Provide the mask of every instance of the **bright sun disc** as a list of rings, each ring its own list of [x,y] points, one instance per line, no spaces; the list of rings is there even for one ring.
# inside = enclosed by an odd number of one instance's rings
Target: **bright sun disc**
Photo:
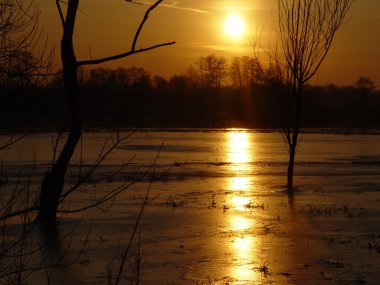
[[[244,23],[241,17],[237,15],[231,15],[227,17],[224,23],[225,25],[225,29],[226,33],[231,37],[236,38],[241,37],[244,31]]]

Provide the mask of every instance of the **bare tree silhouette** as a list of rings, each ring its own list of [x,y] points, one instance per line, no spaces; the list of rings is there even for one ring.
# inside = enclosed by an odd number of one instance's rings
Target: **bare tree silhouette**
[[[19,84],[22,82],[30,81],[32,76],[36,78],[43,76],[48,73],[52,65],[53,51],[47,48],[47,42],[43,43],[41,49],[37,50],[37,45],[41,39],[43,30],[39,26],[39,11],[33,0],[5,0],[0,2],[0,83],[3,87],[12,84]]]
[[[211,54],[207,56],[200,58],[198,63],[199,67],[201,84],[203,88],[209,92],[209,95],[213,96],[215,101],[215,108],[214,123],[214,127],[220,127],[220,96],[222,80],[228,75],[227,70],[227,60],[223,57],[219,57],[214,54]]]
[[[39,11],[33,0],[3,0],[0,4],[0,87],[3,93],[7,89],[25,87],[37,82],[37,81],[45,78],[45,75],[49,73],[52,66],[53,54],[53,50],[48,50],[46,41],[41,45],[41,39],[43,30],[39,27]],[[25,134],[21,135],[13,133],[12,126],[10,126],[0,131],[1,138],[0,141],[0,151],[10,147],[24,137]],[[1,100],[0,110],[4,110],[6,107]],[[43,46],[39,50],[37,46]]]
[[[287,189],[289,194],[293,193],[293,180],[295,156],[300,141],[302,104],[304,86],[316,73],[323,62],[331,47],[332,43],[337,31],[341,27],[354,0],[278,0],[278,33],[281,53],[275,55],[276,61],[280,63],[285,71],[287,90],[287,94],[282,99],[283,115],[284,113],[282,134],[289,154],[289,158],[287,176]]]
[[[376,84],[368,77],[362,76],[360,77],[359,77],[355,83],[355,87],[356,87],[359,93],[365,96],[375,91],[376,89]]]
[[[254,86],[260,84],[264,79],[264,70],[260,62],[258,57],[242,56],[244,57],[233,57],[230,68],[230,72],[229,74],[232,81],[233,86],[242,89],[240,90],[245,90],[250,91]]]
[[[176,42],[169,42],[155,45],[145,48],[137,49],[136,45],[142,30],[150,14],[163,0],[159,0],[147,9],[143,18],[135,34],[130,50],[122,53],[102,58],[78,61],[75,55],[75,49],[73,43],[73,36],[78,8],[80,0],[71,0],[67,1],[67,6],[65,15],[62,6],[62,1],[56,0],[57,9],[58,9],[63,29],[63,33],[61,43],[61,57],[63,68],[63,77],[65,94],[68,100],[70,117],[69,133],[66,141],[57,159],[50,170],[46,173],[41,185],[41,189],[39,209],[37,220],[45,222],[49,224],[55,224],[56,214],[65,181],[65,175],[72,156],[82,135],[82,129],[79,102],[81,92],[78,79],[78,71],[80,67],[87,65],[94,65],[123,58],[131,55],[174,44]]]

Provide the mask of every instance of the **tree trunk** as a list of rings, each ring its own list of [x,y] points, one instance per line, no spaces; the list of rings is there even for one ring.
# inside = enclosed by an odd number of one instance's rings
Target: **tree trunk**
[[[292,194],[293,192],[293,183],[294,169],[295,155],[296,149],[295,145],[291,145],[290,147],[289,158],[288,166],[287,179],[287,190],[289,194]]]
[[[303,85],[301,80],[295,80],[293,83],[294,86],[296,86],[293,90],[293,98],[295,98],[295,102],[292,102],[295,104],[293,113],[294,119],[290,121],[294,124],[292,127],[292,132],[291,141],[289,145],[289,160],[288,164],[287,183],[287,190],[289,195],[293,195],[294,185],[293,186],[294,174],[294,166],[296,153],[299,142],[300,127],[301,117],[302,105]]]
[[[64,181],[67,169],[71,158],[76,148],[78,142],[81,136],[81,128],[79,120],[75,129],[71,128],[69,135],[65,143],[64,149],[62,151],[57,161],[54,165],[51,171],[46,172],[43,180],[41,186],[40,200],[39,211],[37,219],[40,221],[46,222],[50,224],[55,223],[56,218],[56,214],[59,203],[60,197],[62,193],[64,185]]]
[[[68,166],[72,156],[80,139],[82,131],[79,108],[79,99],[80,91],[77,76],[78,66],[73,47],[73,36],[76,14],[78,8],[79,0],[71,0],[68,2],[66,18],[63,24],[63,35],[61,43],[61,57],[63,68],[64,88],[66,97],[69,104],[70,126],[69,134],[64,146],[57,160],[54,164],[51,170],[46,173],[42,182],[41,187],[39,211],[37,220],[54,224],[56,219],[56,214],[61,194],[63,190],[65,177]]]

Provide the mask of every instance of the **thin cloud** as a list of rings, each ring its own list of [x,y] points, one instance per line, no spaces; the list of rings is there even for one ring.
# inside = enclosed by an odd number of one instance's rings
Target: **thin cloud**
[[[214,11],[229,11],[231,10],[244,12],[253,11],[268,10],[273,9],[273,5],[275,5],[275,0],[265,0],[260,1],[242,0],[226,1],[228,0],[213,0],[193,1],[171,0],[167,0],[160,4],[161,7],[189,11],[197,13],[201,13],[205,14],[210,13]],[[152,5],[156,1],[150,0],[137,0],[131,1],[127,0],[125,1],[133,2],[137,4]]]
[[[201,9],[189,7],[181,6],[179,1],[169,1],[171,2],[166,4],[164,3],[160,4],[160,7],[164,7],[173,9],[189,11],[199,13],[205,14],[210,13],[209,11]],[[136,4],[151,5],[155,2],[149,1],[135,1]]]

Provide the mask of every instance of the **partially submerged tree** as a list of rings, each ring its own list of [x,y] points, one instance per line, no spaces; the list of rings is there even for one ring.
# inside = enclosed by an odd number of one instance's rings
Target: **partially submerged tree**
[[[68,105],[70,119],[68,136],[64,145],[57,159],[54,163],[50,171],[46,173],[41,185],[41,189],[39,211],[37,220],[53,224],[55,223],[56,215],[57,210],[64,187],[65,181],[65,176],[71,159],[82,134],[81,114],[79,101],[81,92],[78,77],[79,68],[88,65],[94,65],[102,63],[127,57],[131,55],[174,44],[174,42],[169,42],[138,49],[136,47],[140,34],[150,14],[163,0],[158,0],[151,6],[147,10],[136,32],[130,49],[126,52],[98,59],[94,59],[78,61],[75,54],[75,50],[73,42],[73,35],[75,27],[77,13],[80,0],[67,0],[66,14],[62,8],[62,1],[56,0],[56,4],[58,9],[63,30],[61,45],[61,56],[63,71],[64,91],[68,101]]]
[[[284,113],[282,133],[289,153],[289,157],[287,177],[287,189],[289,193],[293,193],[293,180],[295,156],[302,131],[301,126],[302,101],[303,97],[304,85],[314,76],[324,60],[330,49],[336,33],[343,23],[346,16],[354,0],[278,0],[278,35],[281,46],[281,54],[276,56],[276,60],[281,63],[285,71],[286,81],[288,93],[282,97],[282,104]]]

